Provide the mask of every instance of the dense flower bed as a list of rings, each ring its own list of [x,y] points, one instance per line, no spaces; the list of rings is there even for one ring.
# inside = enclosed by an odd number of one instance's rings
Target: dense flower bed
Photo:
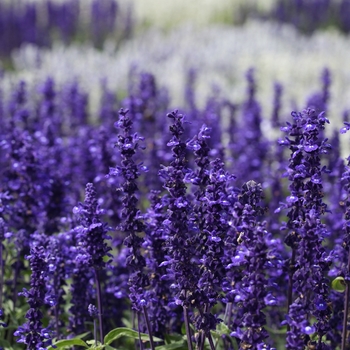
[[[0,83],[0,348],[8,350],[68,348],[115,349],[211,349],[234,350],[291,349],[344,350],[349,346],[350,246],[350,159],[346,145],[350,123],[345,100],[330,92],[340,76],[333,74],[333,67],[321,70],[319,85],[313,94],[305,94],[302,106],[293,111],[283,98],[288,92],[286,85],[270,81],[273,92],[266,101],[260,98],[255,68],[246,69],[242,85],[246,88],[233,98],[214,86],[205,97],[199,94],[198,76],[207,67],[187,67],[184,83],[180,87],[183,97],[174,110],[171,89],[161,87],[155,75],[129,64],[127,81],[116,88],[107,83],[113,76],[89,86],[72,66],[63,79],[43,68],[46,62],[40,62],[36,71],[42,75],[20,80],[21,72],[1,71]],[[338,114],[332,112],[333,101],[341,101]],[[23,58],[27,49],[23,48],[12,57]],[[45,51],[31,47],[39,56]],[[103,51],[104,58],[114,56]]]

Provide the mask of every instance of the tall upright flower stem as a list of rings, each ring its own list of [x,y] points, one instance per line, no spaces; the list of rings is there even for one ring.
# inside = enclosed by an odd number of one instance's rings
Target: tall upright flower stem
[[[189,321],[188,310],[186,306],[184,305],[183,304],[183,308],[184,320],[185,326],[187,338],[188,349],[191,350],[193,350],[193,347],[191,337],[191,331]]]
[[[141,337],[141,333],[140,326],[141,322],[140,313],[141,312],[137,311],[138,328],[139,341],[140,349],[143,350],[144,346],[143,348],[143,343]]]
[[[143,307],[143,311],[146,324],[149,336],[151,349],[154,350],[155,350],[155,348],[153,338],[152,329],[149,320],[147,309],[145,305]]]
[[[103,333],[103,322],[102,311],[101,292],[101,283],[100,283],[98,271],[96,269],[94,270],[95,274],[95,281],[97,293],[98,314],[99,321],[100,339],[102,345],[103,343],[104,336]]]
[[[288,289],[287,302],[287,311],[289,312],[290,305],[292,304],[293,300],[293,267],[295,263],[295,257],[296,253],[295,248],[292,248],[292,255],[291,257],[288,271],[289,271]],[[287,327],[288,331],[289,329],[289,324]]]

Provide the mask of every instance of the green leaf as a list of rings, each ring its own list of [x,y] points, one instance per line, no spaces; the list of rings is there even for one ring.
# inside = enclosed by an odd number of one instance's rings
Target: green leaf
[[[98,341],[96,342],[93,338],[92,340],[88,340],[85,342],[89,345],[91,345],[95,346],[95,343],[97,343],[97,346],[101,345],[100,341]]]
[[[10,350],[14,349],[10,346],[12,345],[7,341],[3,339],[0,339],[0,345],[6,349]]]
[[[227,325],[222,322],[216,326],[216,330],[212,330],[210,331],[212,336],[217,340],[222,339],[220,338],[224,335],[230,336],[231,331],[230,330]]]
[[[105,345],[105,349],[108,350],[116,350],[116,348],[114,348],[109,345]]]
[[[279,335],[286,335],[287,331],[287,327],[285,326],[280,329],[274,329],[267,326],[264,326],[264,327],[270,334]]]
[[[180,341],[164,345],[158,346],[154,349],[159,350],[187,350],[187,344],[184,340]]]
[[[121,327],[115,329],[111,331],[106,335],[104,339],[104,343],[108,345],[112,343],[115,340],[123,336],[135,339],[139,339],[139,333],[136,331],[125,327]],[[149,341],[149,335],[147,334],[141,333],[140,336],[141,340],[145,341]],[[153,337],[154,342],[160,342],[164,340],[158,339],[160,338]]]
[[[231,331],[228,326],[225,323],[221,322],[217,325],[216,330],[216,331],[220,336],[225,335],[226,335],[230,336],[231,332]]]
[[[75,339],[81,339],[85,337],[90,334],[92,333],[90,332],[86,332],[84,333],[83,333],[79,335],[75,336],[74,340]]]
[[[344,292],[346,288],[346,283],[343,277],[340,276],[336,278],[332,281],[332,289],[333,289],[339,292]]]
[[[165,334],[164,338],[165,338],[164,340],[166,344],[169,344],[175,342],[182,341],[183,339],[183,335],[179,334]]]
[[[61,340],[53,344],[56,348],[53,348],[53,346],[51,346],[47,349],[49,350],[60,349],[67,347],[76,345],[78,346],[82,346],[86,348],[89,348],[87,344],[82,340],[77,338],[72,338],[74,339],[69,339]]]

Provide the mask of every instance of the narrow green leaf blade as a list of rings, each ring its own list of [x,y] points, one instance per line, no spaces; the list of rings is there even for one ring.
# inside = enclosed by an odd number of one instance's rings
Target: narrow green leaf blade
[[[104,338],[104,344],[110,345],[108,344],[110,344],[115,340],[123,336],[135,339],[139,339],[139,333],[136,331],[125,327],[121,327],[113,330],[108,333]],[[145,341],[149,341],[149,335],[147,334],[141,333],[140,336],[141,340]],[[155,337],[153,337],[154,342],[158,342],[163,341],[160,339]]]
[[[77,346],[81,346],[85,348],[89,348],[87,344],[82,340],[77,338],[72,338],[74,339],[67,339],[61,340],[52,345],[56,346],[55,347],[54,349],[51,345],[48,349],[48,350],[61,349],[66,347],[70,347],[75,345]]]
[[[187,345],[185,341],[180,341],[176,342],[168,344],[158,346],[154,349],[159,350],[186,350],[188,349]]]

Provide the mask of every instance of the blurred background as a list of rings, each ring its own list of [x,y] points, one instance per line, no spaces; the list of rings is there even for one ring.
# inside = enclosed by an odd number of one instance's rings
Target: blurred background
[[[39,0],[33,1],[13,0],[9,1],[1,0],[0,5],[0,66],[3,72],[1,83],[5,94],[19,79],[23,79],[29,84],[37,85],[49,75],[60,85],[75,80],[90,94],[89,107],[92,112],[96,110],[101,97],[100,84],[104,84],[122,98],[130,86],[130,76],[139,72],[148,72],[154,74],[158,85],[168,91],[171,107],[184,106],[186,86],[190,79],[195,89],[195,101],[200,107],[205,104],[207,96],[214,93],[239,103],[243,100],[246,92],[245,74],[249,68],[254,68],[258,87],[257,93],[264,115],[271,116],[276,83],[283,87],[281,107],[282,113],[289,115],[291,110],[304,108],[324,85],[324,70],[329,69],[329,116],[338,127],[350,107],[350,73],[348,67],[350,56],[350,0],[267,0],[262,1],[244,0],[176,0]]]

